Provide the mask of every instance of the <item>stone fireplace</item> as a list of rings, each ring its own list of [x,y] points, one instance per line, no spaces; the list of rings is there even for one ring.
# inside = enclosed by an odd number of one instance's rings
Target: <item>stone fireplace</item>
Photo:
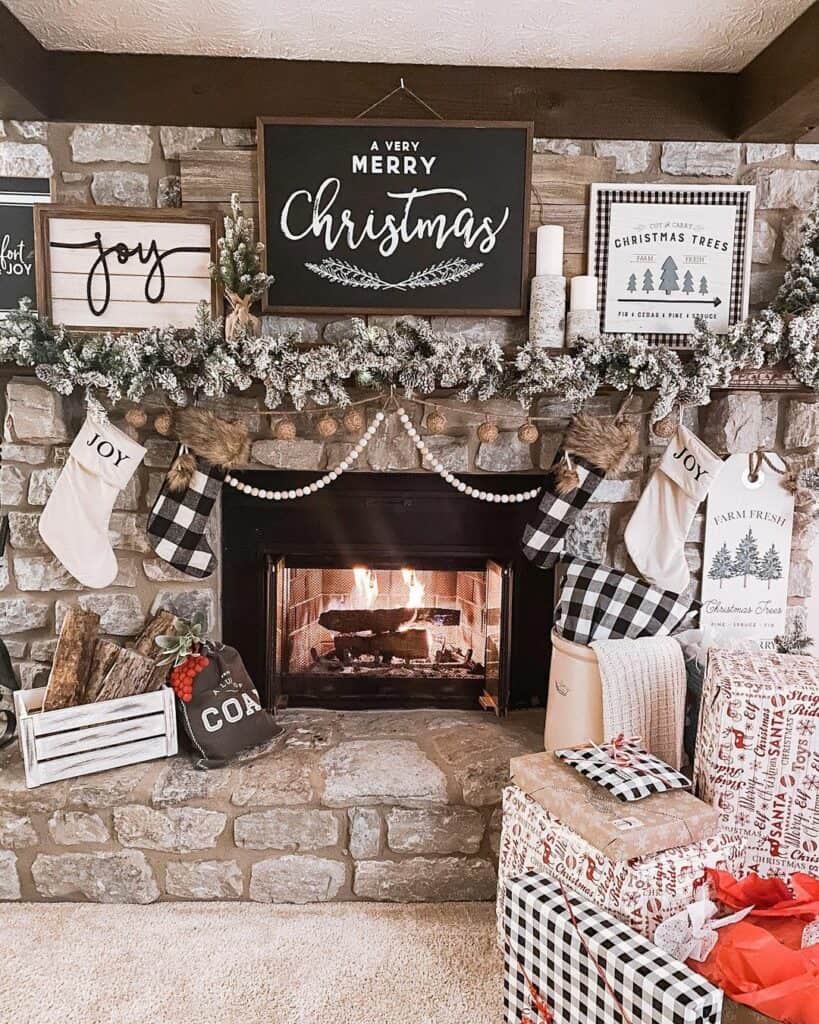
[[[519,541],[528,510],[517,505],[495,505],[469,500],[432,475],[367,474],[344,478],[306,501],[286,504],[274,510],[233,489],[224,492],[222,522],[223,636],[242,650],[255,679],[263,680],[269,705],[353,708],[444,707],[506,709],[510,703],[527,704],[542,696],[552,604],[552,575],[533,568],[521,554]],[[253,486],[284,490],[312,478],[284,473],[253,473]],[[481,477],[483,487],[511,490],[510,477]],[[514,476],[515,490],[538,485],[537,476]]]

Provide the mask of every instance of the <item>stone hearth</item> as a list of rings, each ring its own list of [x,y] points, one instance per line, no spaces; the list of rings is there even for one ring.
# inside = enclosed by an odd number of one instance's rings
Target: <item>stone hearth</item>
[[[151,903],[158,900],[244,899],[260,902],[491,900],[494,896],[501,793],[511,756],[542,749],[542,712],[517,712],[501,722],[487,713],[451,711],[359,712],[288,710],[278,716],[285,729],[262,757],[210,773],[194,770],[184,755],[27,790],[16,746],[0,755],[0,899]]]

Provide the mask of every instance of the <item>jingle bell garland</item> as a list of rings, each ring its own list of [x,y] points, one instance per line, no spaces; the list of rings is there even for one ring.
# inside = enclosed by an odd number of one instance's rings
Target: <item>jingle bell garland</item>
[[[257,337],[242,328],[226,339],[222,320],[212,320],[204,303],[191,330],[156,328],[125,334],[81,334],[52,326],[25,307],[0,322],[0,361],[33,368],[38,379],[64,396],[79,388],[100,415],[99,398],[137,403],[150,394],[161,393],[178,406],[200,397],[217,397],[261,383],[266,408],[346,406],[351,402],[349,388],[398,389],[409,396],[450,389],[460,401],[513,398],[527,411],[538,398],[555,393],[577,407],[604,387],[657,392],[651,421],[661,420],[679,406],[708,404],[712,388],[728,388],[735,371],[784,364],[804,386],[819,391],[819,213],[815,207],[804,225],[805,240],[772,306],[730,328],[726,335],[714,335],[703,321],[697,321],[685,362],[677,352],[631,335],[604,335],[580,341],[575,350],[555,354],[528,342],[510,360],[499,344],[437,334],[424,320],[403,320],[387,328],[354,319],[348,336],[337,342],[303,346],[297,334]]]

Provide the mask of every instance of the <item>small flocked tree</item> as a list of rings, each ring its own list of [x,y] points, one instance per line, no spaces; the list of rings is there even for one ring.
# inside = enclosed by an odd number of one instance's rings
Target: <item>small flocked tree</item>
[[[707,279],[705,275],[703,275],[700,280],[699,287],[699,294],[704,295],[708,293],[708,284]]]
[[[677,266],[673,258],[668,256],[662,265],[661,282],[660,280],[659,290],[664,291],[667,295],[674,291],[679,290],[679,283],[677,273]]]
[[[756,538],[750,529],[739,542],[733,561],[733,567],[734,575],[743,576],[743,588],[747,588],[747,580],[749,575],[758,575],[760,557]]]
[[[718,580],[721,590],[724,580],[732,578],[736,575],[734,571],[733,559],[727,543],[723,543],[714,556],[708,575],[710,579]]]
[[[654,285],[653,276],[650,268],[645,271],[643,277],[642,290],[647,293],[654,291]]]
[[[633,272],[629,278],[627,286],[627,290],[630,294],[636,292],[637,288],[636,276]]]
[[[791,627],[787,628],[784,634],[776,636],[774,640],[777,651],[782,654],[809,655],[808,648],[814,646],[814,639],[807,634],[805,623],[801,617],[797,617]]]
[[[813,205],[802,226],[802,245],[786,271],[784,279],[776,298],[774,305],[780,311],[792,313],[800,313],[819,303],[819,191]]]
[[[694,284],[693,277],[690,270],[686,270],[683,281],[682,290],[684,294],[691,294],[694,290]]]
[[[250,314],[250,305],[259,299],[276,279],[265,272],[263,263],[264,243],[254,241],[254,219],[244,216],[238,193],[231,193],[231,213],[224,218],[224,236],[217,240],[217,261],[210,266],[211,277],[222,286],[232,310],[225,322],[225,335],[230,340],[240,327],[252,333],[258,333],[259,323],[258,318]]]

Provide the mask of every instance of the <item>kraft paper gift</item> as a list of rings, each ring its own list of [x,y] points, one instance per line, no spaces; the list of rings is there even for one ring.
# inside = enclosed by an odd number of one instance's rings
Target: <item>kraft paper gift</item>
[[[721,828],[741,834],[745,852],[741,873],[784,876],[799,872],[819,875],[819,660],[811,657],[760,652],[711,650],[703,690],[694,778],[697,795],[719,809]]]
[[[719,830],[719,817],[716,810],[685,790],[671,790],[625,804],[608,791],[580,774],[549,752],[514,757],[510,762],[512,782],[533,798],[547,811],[613,861],[623,861],[690,844],[716,835]]]
[[[723,833],[683,846],[627,861],[612,860],[555,817],[514,784],[504,789],[502,830],[499,852],[499,915],[504,880],[532,871],[540,871],[560,881],[650,939],[660,922],[687,908],[698,897],[702,886],[706,884],[705,869],[711,867],[733,870],[741,855],[741,838]]]

